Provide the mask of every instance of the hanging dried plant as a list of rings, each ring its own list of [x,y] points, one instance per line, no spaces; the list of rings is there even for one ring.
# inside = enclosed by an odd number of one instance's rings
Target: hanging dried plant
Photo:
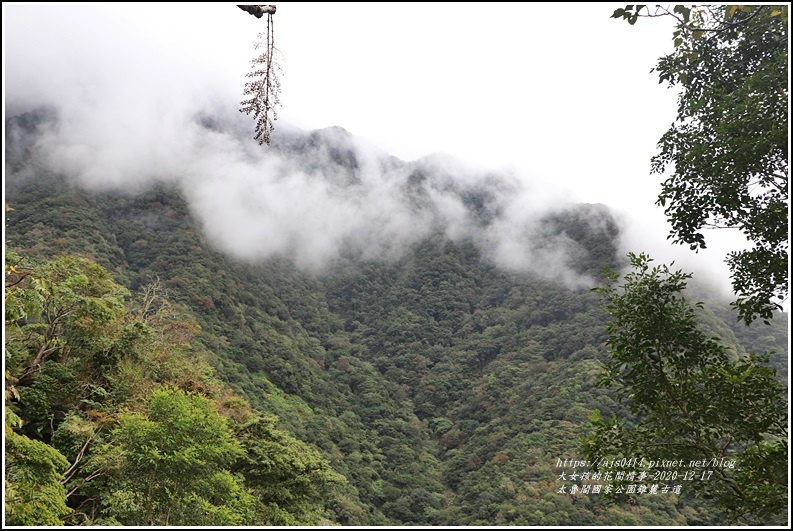
[[[245,83],[244,95],[251,98],[242,101],[240,111],[249,114],[253,113],[256,121],[255,138],[261,144],[265,143],[269,145],[275,121],[278,116],[274,106],[280,105],[280,92],[281,88],[279,77],[282,71],[278,61],[280,53],[274,46],[274,29],[272,17],[276,9],[274,5],[256,6],[247,5],[239,7],[259,18],[267,14],[267,30],[258,34],[259,41],[254,44],[254,49],[263,51],[251,61],[252,71],[245,75],[253,80]]]

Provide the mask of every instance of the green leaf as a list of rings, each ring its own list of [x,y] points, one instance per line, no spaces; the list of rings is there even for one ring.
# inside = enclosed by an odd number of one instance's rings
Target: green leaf
[[[682,5],[676,5],[673,10],[673,12],[678,13],[683,17],[684,23],[688,23],[690,15],[691,9],[686,7]]]

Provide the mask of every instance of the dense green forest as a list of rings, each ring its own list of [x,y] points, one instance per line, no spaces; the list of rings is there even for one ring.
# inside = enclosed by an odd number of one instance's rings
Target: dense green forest
[[[596,493],[560,493],[561,460],[576,459],[593,410],[630,417],[627,406],[597,381],[606,359],[606,317],[589,286],[569,287],[546,276],[501,269],[473,239],[451,238],[439,227],[388,260],[364,256],[351,246],[319,273],[304,271],[285,255],[247,262],[218,251],[191,210],[187,190],[167,180],[131,190],[92,191],[41,165],[20,139],[7,146],[6,215],[6,523],[16,525],[286,525],[307,524],[376,525],[726,525],[728,521],[693,489],[642,496],[613,505]],[[549,242],[561,235],[577,244],[571,269],[594,280],[603,267],[622,268],[618,226],[603,205],[575,205],[544,215],[535,229]],[[712,303],[700,311],[701,325],[739,357],[749,352],[773,352],[771,362],[787,386],[787,315],[779,314],[769,324],[739,324],[726,303]],[[356,153],[315,131],[273,147],[288,156],[321,150],[328,174],[355,183]],[[498,207],[486,189],[455,189],[477,223],[487,226]],[[416,206],[430,200],[425,183],[434,179],[429,168],[406,170],[405,197]],[[40,117],[25,116],[10,124],[22,136],[41,127]],[[391,158],[382,164],[409,166]]]

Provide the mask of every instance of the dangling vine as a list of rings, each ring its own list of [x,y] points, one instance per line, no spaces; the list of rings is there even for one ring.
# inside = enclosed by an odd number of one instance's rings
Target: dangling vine
[[[253,112],[256,120],[255,139],[261,144],[265,143],[269,145],[275,121],[278,116],[274,106],[280,105],[280,83],[279,76],[282,71],[277,61],[280,52],[274,47],[274,27],[272,18],[277,6],[271,5],[239,5],[240,8],[259,18],[267,14],[267,30],[258,34],[259,41],[253,44],[255,50],[264,49],[258,56],[251,60],[252,71],[245,75],[253,80],[245,83],[244,95],[252,97],[242,101],[240,111],[249,114]]]

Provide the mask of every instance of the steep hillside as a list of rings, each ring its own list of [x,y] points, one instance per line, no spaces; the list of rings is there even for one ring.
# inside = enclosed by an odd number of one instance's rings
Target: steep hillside
[[[6,246],[27,257],[42,258],[68,253],[93,260],[134,293],[159,280],[167,299],[186,306],[200,327],[195,340],[223,382],[260,412],[276,415],[280,427],[317,450],[352,488],[328,508],[334,522],[352,525],[420,524],[443,525],[687,525],[725,523],[691,492],[648,496],[631,506],[606,506],[596,494],[559,494],[558,459],[574,458],[591,410],[628,413],[596,380],[604,358],[605,318],[590,290],[603,266],[619,267],[618,228],[605,206],[565,204],[553,211],[519,212],[509,198],[520,193],[508,176],[463,174],[441,157],[410,163],[365,153],[339,128],[281,137],[272,147],[280,162],[261,168],[284,191],[292,178],[322,190],[333,208],[357,206],[372,214],[363,203],[381,201],[382,213],[342,231],[322,231],[323,239],[308,239],[301,227],[313,227],[312,210],[298,210],[288,224],[269,224],[265,205],[240,204],[252,213],[245,219],[222,196],[210,214],[199,181],[192,187],[189,177],[153,179],[131,188],[96,187],[41,163],[41,148],[30,141],[51,117],[45,113],[10,123],[6,189]],[[724,329],[736,350],[777,350],[777,360],[787,360],[787,329],[784,315],[765,328],[730,328],[722,309],[712,314],[707,326]],[[508,220],[520,224],[509,238],[502,236]],[[374,177],[388,183],[385,193],[372,184]],[[257,226],[234,226],[228,220],[249,220]],[[202,128],[219,128],[205,119]]]

